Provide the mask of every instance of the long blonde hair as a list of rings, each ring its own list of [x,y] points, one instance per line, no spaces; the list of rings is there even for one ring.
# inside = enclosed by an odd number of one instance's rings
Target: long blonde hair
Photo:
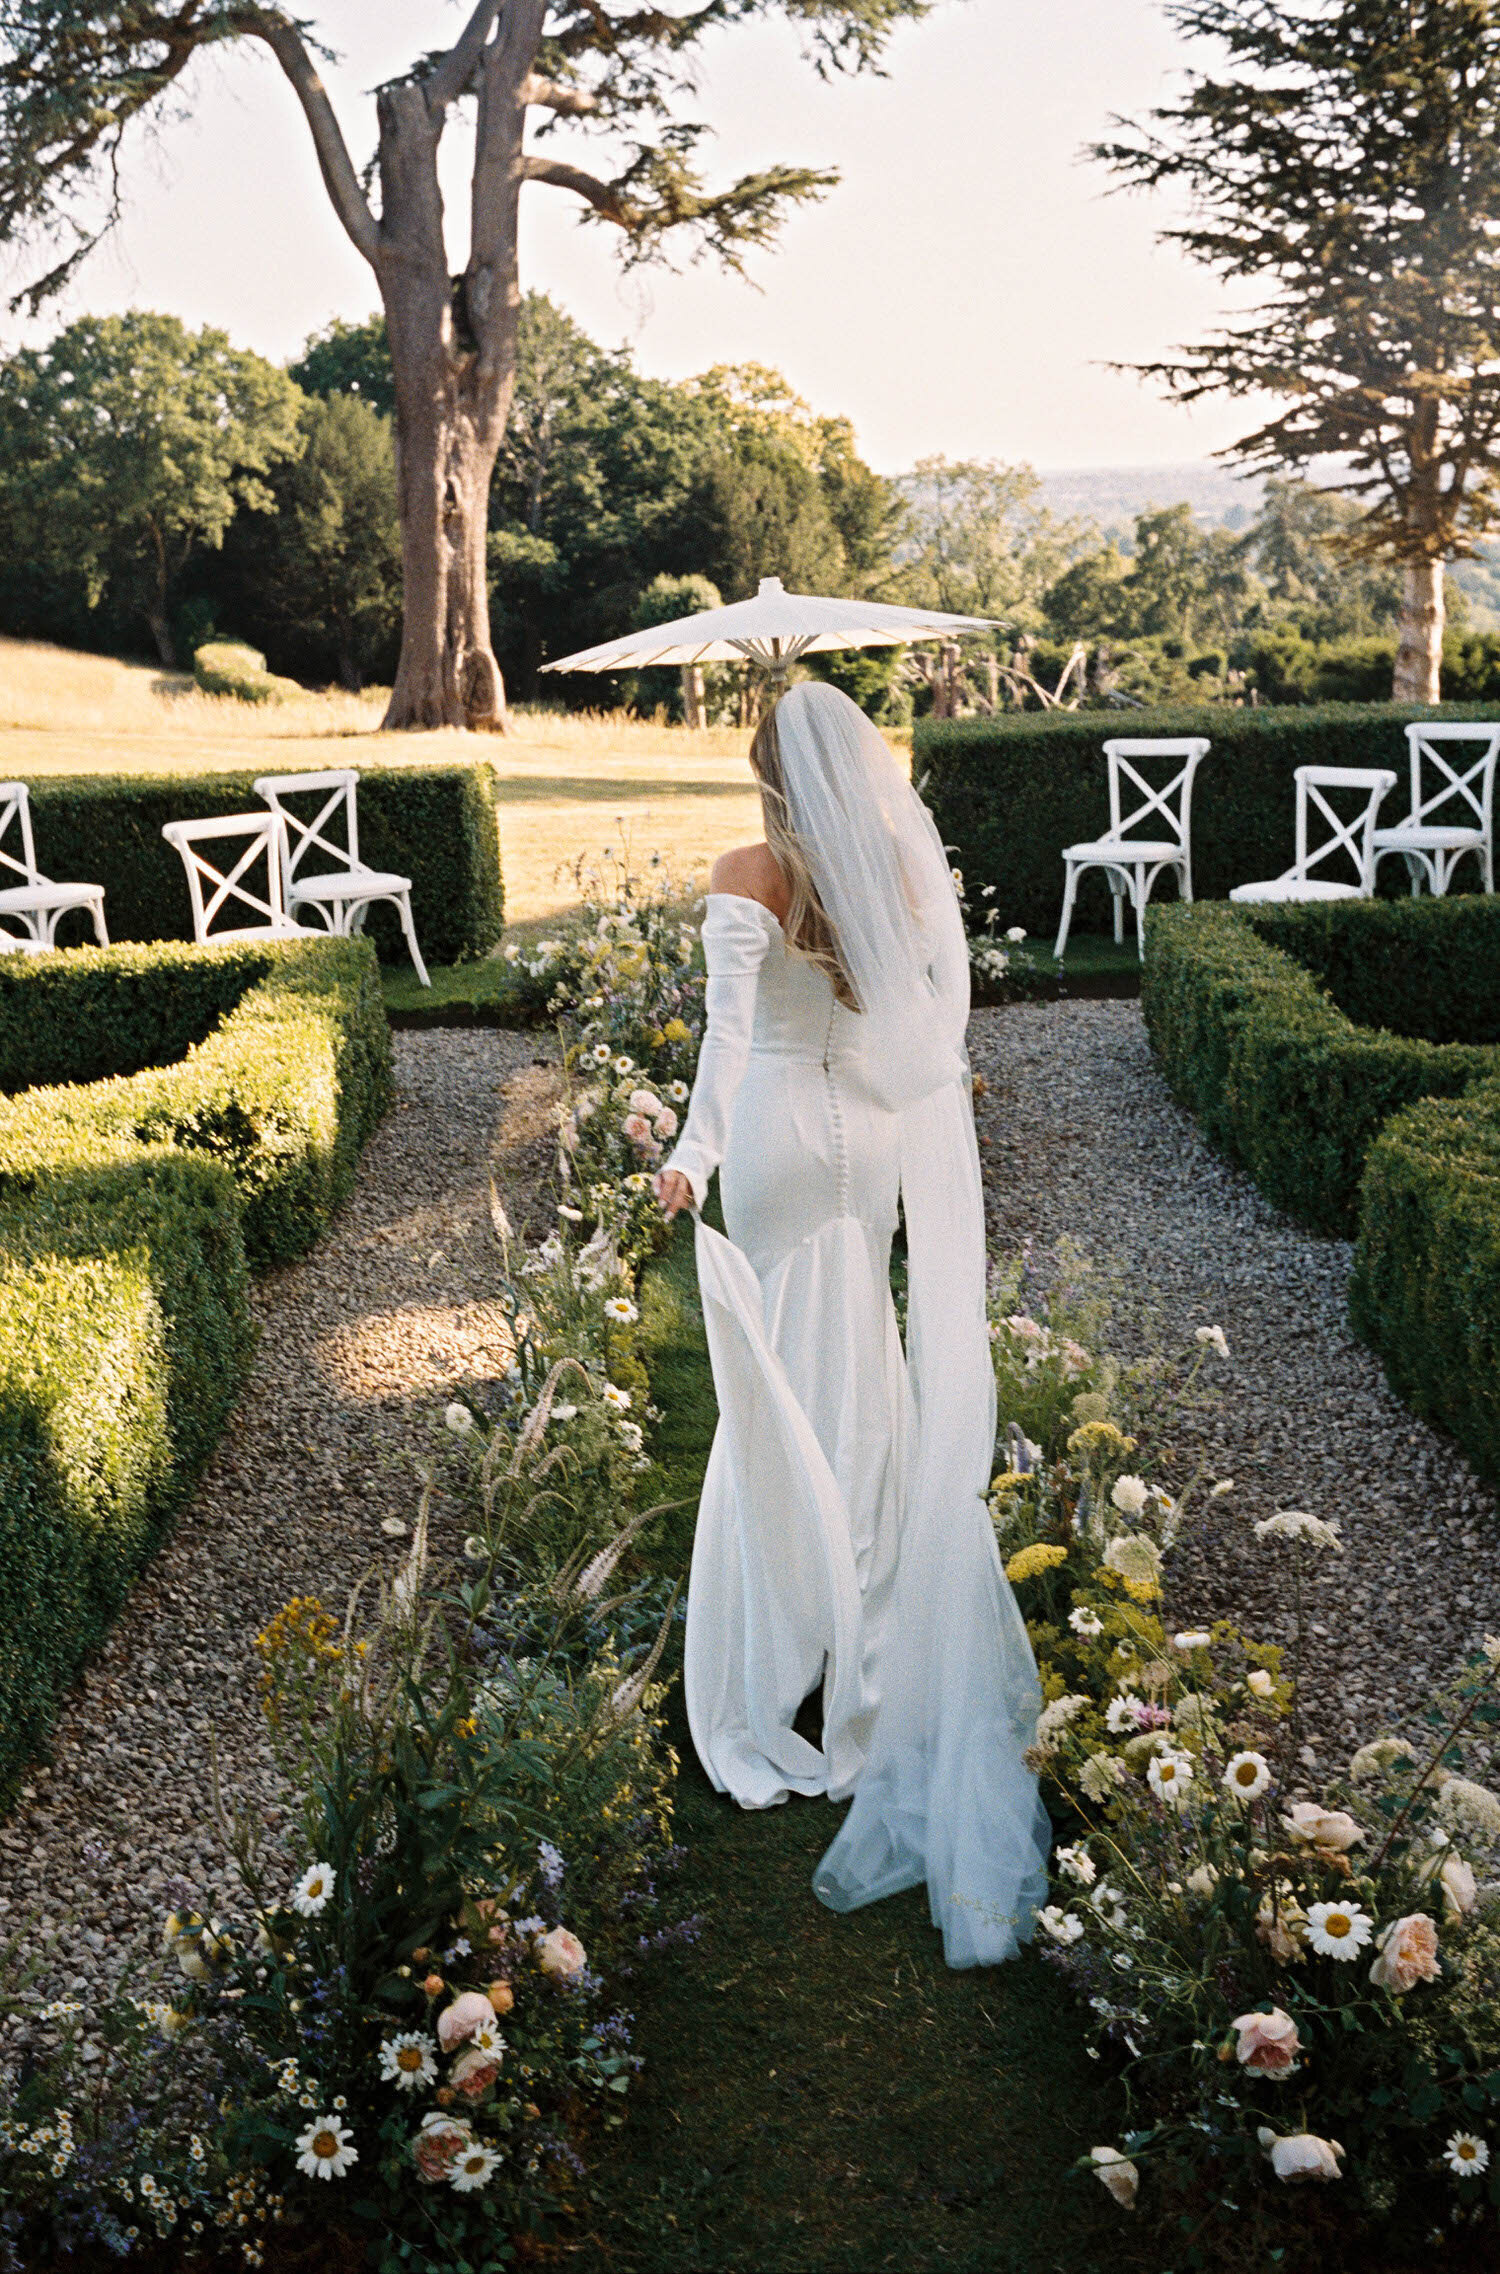
[[[822,904],[805,851],[790,818],[774,706],[760,719],[748,755],[758,782],[766,842],[788,885],[789,905],[782,929],[789,945],[825,973],[838,1000],[852,1010],[860,1009],[835,929]]]

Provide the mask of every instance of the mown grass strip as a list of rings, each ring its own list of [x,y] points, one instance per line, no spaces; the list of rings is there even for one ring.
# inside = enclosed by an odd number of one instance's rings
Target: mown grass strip
[[[978,1975],[947,1971],[920,1891],[839,1919],[813,1899],[810,1873],[836,1822],[827,1805],[808,1802],[750,1815],[712,1791],[693,1757],[677,1693],[672,1731],[683,1756],[679,1810],[684,1906],[703,1915],[702,1941],[640,1978],[635,2045],[647,2064],[625,2128],[591,2173],[588,2263],[633,2274],[863,2274],[872,2269],[952,2268],[971,2274],[1117,2274],[1159,2263],[1099,2187],[1065,2177],[1071,2160],[1120,2124],[1120,2102],[1085,2056],[1063,1992],[1036,1956]],[[690,1226],[685,1223],[643,1284],[642,1346],[663,1418],[650,1497],[690,1503],[663,1521],[651,1552],[663,1570],[683,1569],[716,1410],[697,1302]]]

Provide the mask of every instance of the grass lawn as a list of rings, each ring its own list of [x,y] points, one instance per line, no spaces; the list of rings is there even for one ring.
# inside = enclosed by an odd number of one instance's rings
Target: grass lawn
[[[920,1891],[838,1918],[813,1899],[810,1874],[837,1821],[827,1804],[803,1802],[751,1815],[714,1793],[697,1765],[674,1692],[675,1738],[683,1754],[678,1833],[688,1850],[681,1894],[704,1917],[701,1943],[645,1971],[633,2000],[645,2069],[622,2132],[596,2156],[588,2186],[589,2232],[576,2254],[590,2267],[668,2274],[859,2274],[876,2269],[952,2269],[973,2274],[1125,2274],[1160,2264],[1096,2183],[1066,2177],[1070,2161],[1119,2127],[1119,2103],[1085,2055],[1061,1988],[1034,1955],[994,1971],[950,1973]],[[656,1552],[667,1569],[683,1566],[716,1408],[698,1314],[690,1229],[685,1224],[643,1287],[643,1324],[656,1401],[665,1409],[651,1496],[689,1500],[665,1525]]]

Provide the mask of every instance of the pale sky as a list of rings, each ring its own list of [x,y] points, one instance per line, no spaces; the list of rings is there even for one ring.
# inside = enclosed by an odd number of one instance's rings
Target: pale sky
[[[751,284],[708,265],[620,277],[607,229],[579,226],[572,195],[536,185],[525,193],[524,283],[550,293],[602,344],[629,343],[646,373],[678,379],[719,362],[759,361],[777,367],[820,412],[849,414],[868,460],[893,473],[927,453],[1029,461],[1044,468],[1165,464],[1203,457],[1256,422],[1253,403],[1184,410],[1106,362],[1148,358],[1211,327],[1224,305],[1216,281],[1153,243],[1161,206],[1108,192],[1107,176],[1079,153],[1117,111],[1144,109],[1166,89],[1182,55],[1154,0],[945,0],[925,22],[901,28],[889,49],[887,78],[820,83],[779,21],[726,30],[706,49],[700,112],[717,129],[705,163],[717,180],[776,160],[838,167],[843,183],[819,205],[795,213],[775,250],[753,257]],[[153,147],[138,139],[126,173],[128,220],[61,305],[60,315],[148,306],[224,327],[236,341],[283,360],[332,315],[361,318],[376,304],[372,278],[331,215],[293,95],[269,58],[244,48],[200,60],[187,87],[193,115]],[[451,33],[463,16],[455,0],[304,0],[304,8],[344,58],[328,75],[357,164],[373,147],[372,85]],[[462,126],[455,121],[451,244],[463,256]],[[551,146],[593,164],[586,138],[562,135]],[[0,344],[38,335],[39,327],[2,320]]]

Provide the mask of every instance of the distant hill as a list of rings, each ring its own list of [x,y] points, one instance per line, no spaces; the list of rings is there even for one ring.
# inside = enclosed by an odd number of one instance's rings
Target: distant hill
[[[1200,525],[1242,528],[1256,516],[1264,486],[1263,477],[1242,475],[1210,460],[1156,466],[1042,471],[1040,476],[1046,506],[1063,518],[1094,521],[1105,534],[1130,536],[1138,513],[1187,501]]]
[[[1264,489],[1264,477],[1242,475],[1211,460],[1155,466],[1043,471],[1040,476],[1045,505],[1061,518],[1094,522],[1105,536],[1124,541],[1124,550],[1131,550],[1135,518],[1146,510],[1187,502],[1200,526],[1241,530],[1256,516]],[[1500,545],[1486,543],[1476,559],[1454,563],[1448,571],[1450,584],[1460,587],[1469,601],[1469,621],[1476,630],[1500,629]]]

